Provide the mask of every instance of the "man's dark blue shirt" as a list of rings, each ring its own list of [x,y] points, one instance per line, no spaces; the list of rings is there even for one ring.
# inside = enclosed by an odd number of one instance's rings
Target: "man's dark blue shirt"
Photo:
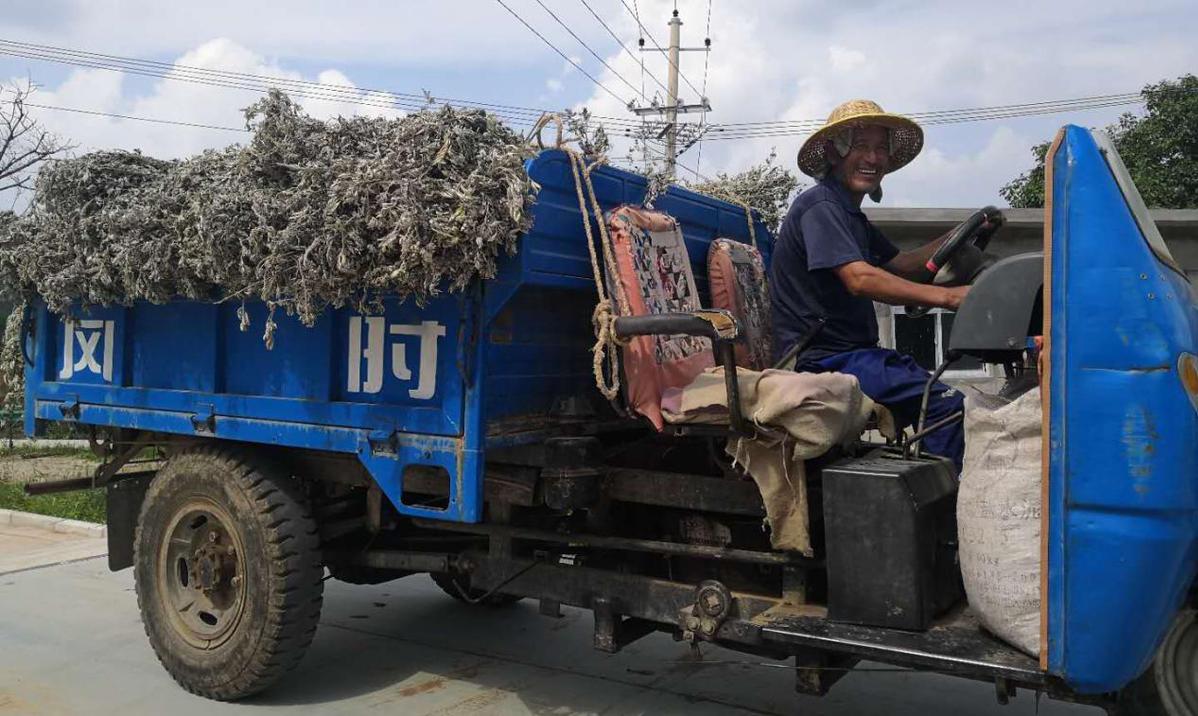
[[[875,347],[878,343],[877,321],[872,300],[851,294],[834,271],[836,267],[855,261],[865,261],[875,266],[887,264],[900,251],[872,225],[847,191],[835,179],[825,179],[797,197],[783,221],[771,260],[769,286],[776,357],[780,357],[810,332],[819,316],[827,322],[799,358],[799,363],[816,360],[826,356],[862,348]]]

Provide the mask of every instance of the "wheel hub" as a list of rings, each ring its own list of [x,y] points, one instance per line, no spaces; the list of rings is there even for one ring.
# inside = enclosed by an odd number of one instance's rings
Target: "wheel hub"
[[[242,552],[238,535],[227,527],[233,523],[222,509],[212,504],[189,504],[180,510],[172,521],[167,541],[161,553],[158,571],[161,595],[175,631],[184,639],[198,648],[213,648],[227,639],[240,619],[245,599]]]

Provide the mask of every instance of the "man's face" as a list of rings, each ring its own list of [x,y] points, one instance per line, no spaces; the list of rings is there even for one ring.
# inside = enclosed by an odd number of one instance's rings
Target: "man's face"
[[[890,167],[890,140],[888,130],[877,125],[854,129],[850,152],[842,158],[837,157],[838,161],[833,172],[850,192],[863,195],[871,193],[879,187],[882,179]],[[834,155],[836,150],[831,150]]]

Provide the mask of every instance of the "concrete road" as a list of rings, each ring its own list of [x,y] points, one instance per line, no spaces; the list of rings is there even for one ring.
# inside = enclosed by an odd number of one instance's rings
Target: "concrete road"
[[[34,520],[18,524],[0,521],[0,577],[5,574],[53,564],[106,555],[107,541],[106,537],[91,537],[75,533],[55,531],[38,522],[45,519],[35,515]]]
[[[715,714],[892,715],[1036,714],[1034,695],[1022,692],[1010,707],[997,706],[990,685],[935,675],[895,672],[850,674],[824,699],[796,696],[790,670],[756,666],[758,660],[711,648],[705,651],[706,666],[688,663],[689,649],[665,636],[649,636],[614,656],[592,651],[590,614],[570,609],[562,619],[542,618],[531,601],[500,609],[464,606],[443,595],[424,574],[369,588],[327,581],[324,616],[314,643],[301,665],[269,692],[239,704],[219,704],[191,696],[176,686],[159,666],[145,638],[136,607],[130,570],[110,574],[103,559],[92,559],[0,575],[0,714],[168,714],[172,716],[259,712],[346,714],[386,712],[409,715],[522,714]],[[1102,714],[1094,709],[1043,700],[1039,712],[1045,716]]]

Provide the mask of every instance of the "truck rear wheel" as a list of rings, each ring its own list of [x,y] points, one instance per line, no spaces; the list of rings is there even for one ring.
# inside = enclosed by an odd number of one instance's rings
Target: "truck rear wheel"
[[[1126,716],[1198,716],[1198,610],[1190,609],[1179,615],[1147,672],[1123,690],[1119,699],[1120,713]]]
[[[320,614],[323,588],[318,533],[298,484],[294,479],[220,449],[205,448],[177,454],[161,469],[147,491],[138,522],[135,540],[135,587],[145,630],[157,657],[171,676],[186,690],[215,700],[233,700],[264,690],[298,663],[313,637]]]

